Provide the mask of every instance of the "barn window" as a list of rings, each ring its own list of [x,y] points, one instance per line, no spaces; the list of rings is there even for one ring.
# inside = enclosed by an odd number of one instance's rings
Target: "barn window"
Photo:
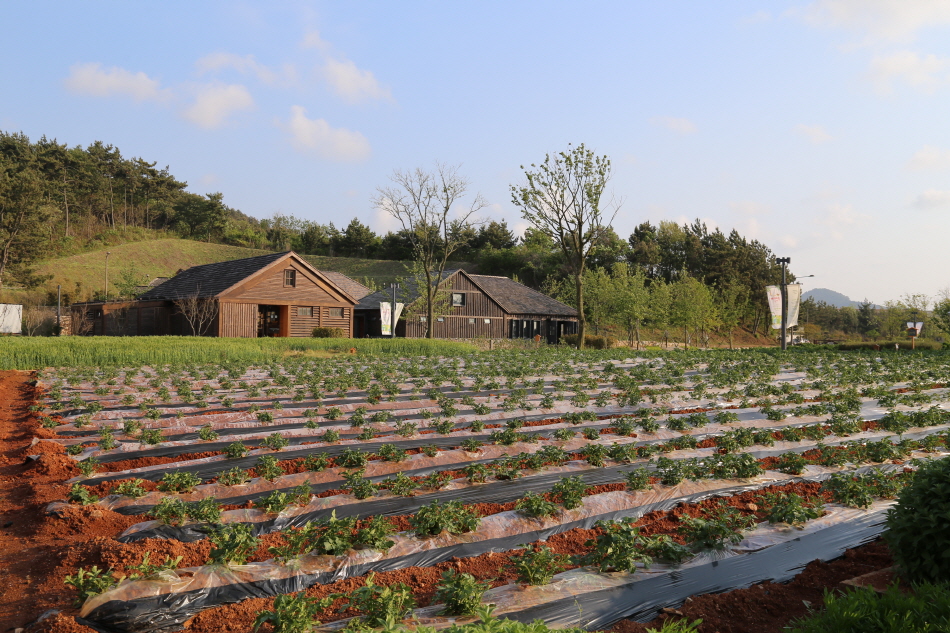
[[[284,287],[296,287],[296,270],[292,269],[288,269],[284,271]]]
[[[471,318],[467,320],[469,324],[475,324],[477,319]]]
[[[491,319],[487,318],[486,318],[483,320],[485,324],[489,324],[491,323]]]
[[[458,307],[465,305],[465,293],[452,293],[452,307]]]
[[[420,322],[426,322],[427,318],[426,316],[419,316]]]
[[[298,306],[297,313],[298,317],[313,317],[313,308],[309,306],[303,307],[305,306]]]
[[[343,308],[329,308],[328,316],[331,318],[343,318]]]
[[[438,317],[437,320],[437,322],[444,322],[444,318],[442,317]]]

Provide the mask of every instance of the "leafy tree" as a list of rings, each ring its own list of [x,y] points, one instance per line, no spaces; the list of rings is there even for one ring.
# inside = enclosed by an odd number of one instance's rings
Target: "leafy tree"
[[[552,156],[547,154],[541,166],[531,164],[532,170],[525,169],[526,185],[511,186],[512,202],[521,209],[523,217],[539,231],[549,237],[561,251],[565,265],[575,284],[575,302],[579,314],[578,345],[583,348],[586,329],[584,297],[584,271],[599,242],[605,238],[616,211],[607,219],[601,200],[611,173],[610,160],[605,156],[599,157],[582,144],[575,148],[569,145],[568,150]]]

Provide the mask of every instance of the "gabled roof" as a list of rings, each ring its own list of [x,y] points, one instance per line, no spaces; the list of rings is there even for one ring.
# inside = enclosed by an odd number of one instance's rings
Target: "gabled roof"
[[[214,297],[285,256],[290,252],[282,252],[191,267],[179,273],[164,283],[151,289],[138,297],[139,300],[175,300],[193,296],[204,298]]]
[[[139,296],[137,300],[175,300],[195,296],[202,298],[217,297],[275,264],[287,259],[292,259],[303,268],[324,279],[340,293],[355,303],[362,289],[369,293],[368,288],[339,273],[325,273],[314,268],[292,251],[287,251],[248,258],[195,266],[182,271],[162,284],[151,289]]]
[[[480,288],[500,305],[504,311],[510,314],[527,314],[550,315],[572,317],[578,317],[577,310],[536,290],[528,287],[507,277],[469,274],[468,276],[474,284]]]
[[[362,297],[359,302],[354,308],[355,310],[368,309],[379,309],[381,302],[392,302],[392,290],[388,287]],[[400,303],[412,303],[421,296],[421,292],[417,285],[415,278],[411,278],[401,282],[400,283],[401,288],[396,291],[396,300]],[[460,269],[445,270],[439,283],[443,282],[457,272],[464,272]]]
[[[356,281],[344,274],[334,271],[329,271],[321,270],[320,272],[329,280],[348,294],[358,301],[365,297],[373,292],[371,289]]]
[[[523,314],[574,317],[578,316],[576,309],[546,295],[506,277],[469,274],[460,269],[445,270],[441,283],[456,274],[464,275],[491,298],[508,314]],[[355,306],[355,310],[378,309],[380,302],[393,300],[391,290],[385,289],[366,296]],[[413,279],[403,284],[403,288],[397,292],[397,301],[409,303],[416,300],[421,294]]]

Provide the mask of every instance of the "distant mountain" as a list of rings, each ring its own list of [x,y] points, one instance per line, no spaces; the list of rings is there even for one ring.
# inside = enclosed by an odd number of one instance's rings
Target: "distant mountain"
[[[802,300],[810,298],[817,302],[822,302],[837,307],[859,307],[862,302],[852,300],[847,296],[841,293],[825,288],[817,288],[803,293]]]

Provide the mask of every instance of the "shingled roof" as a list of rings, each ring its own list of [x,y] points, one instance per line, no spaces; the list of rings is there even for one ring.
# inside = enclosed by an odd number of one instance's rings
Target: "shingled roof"
[[[191,267],[179,273],[164,283],[146,292],[138,297],[139,300],[176,300],[197,295],[202,298],[209,298],[217,295],[281,258],[288,252],[282,252]]]
[[[358,301],[374,292],[371,289],[356,281],[342,273],[322,270],[320,272],[334,284]]]
[[[469,274],[469,278],[493,299],[509,314],[524,314],[578,317],[577,310],[536,290],[528,287],[507,277]]]
[[[469,274],[460,269],[444,271],[443,281],[457,273],[466,275],[473,283],[499,304],[502,309],[509,314],[541,315],[552,316],[578,317],[577,311],[569,306],[538,291],[523,285],[507,277]],[[354,309],[359,310],[378,309],[381,301],[391,301],[391,290],[384,289],[363,297]],[[421,294],[411,280],[402,290],[397,292],[397,300],[412,302],[418,298]]]

